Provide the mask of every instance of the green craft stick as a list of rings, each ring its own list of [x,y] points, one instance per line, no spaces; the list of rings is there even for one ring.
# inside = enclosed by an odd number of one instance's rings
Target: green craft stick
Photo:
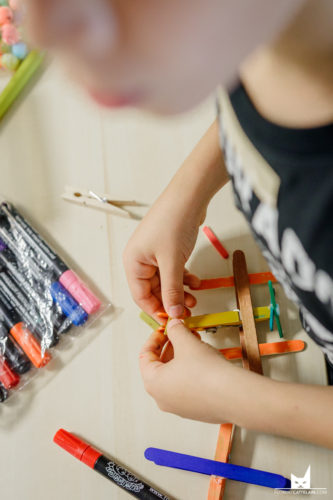
[[[22,91],[41,64],[44,58],[44,54],[37,51],[33,49],[28,55],[19,67],[3,91],[0,95],[0,121],[2,119],[8,110]]]
[[[270,281],[269,279],[268,284],[270,295],[271,302],[273,309],[273,314],[276,321],[279,335],[280,338],[283,338],[283,334],[279,316],[277,313],[277,306],[275,298],[275,293],[271,279]]]
[[[157,330],[161,325],[153,319],[153,318],[143,311],[141,311],[140,314],[140,318],[148,325],[154,330]]]

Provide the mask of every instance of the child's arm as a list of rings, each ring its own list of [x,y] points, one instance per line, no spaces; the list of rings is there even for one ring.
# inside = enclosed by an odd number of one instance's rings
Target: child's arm
[[[215,423],[231,422],[248,429],[297,439],[333,449],[333,387],[279,382],[238,367],[227,361],[215,349],[197,339],[178,319],[168,323],[168,335],[171,342],[166,346],[160,359],[160,354],[167,340],[163,333],[153,333],[140,354],[140,366],[146,389],[163,411],[174,413],[186,418]]]
[[[200,225],[204,220],[208,203],[217,191],[227,182],[228,178],[219,144],[218,125],[215,121],[183,164],[165,190],[154,204],[134,233],[128,244],[124,253],[124,263],[127,276],[132,295],[138,306],[157,319],[156,312],[164,307],[172,317],[181,317],[184,303],[189,307],[195,306],[195,300],[192,295],[186,292],[184,298],[184,284],[196,284],[198,278],[186,272],[185,265],[194,247]]]

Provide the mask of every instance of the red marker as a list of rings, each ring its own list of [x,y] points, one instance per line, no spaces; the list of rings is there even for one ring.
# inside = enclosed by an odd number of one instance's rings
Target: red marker
[[[228,259],[229,258],[229,254],[217,237],[213,231],[207,226],[203,226],[203,231],[209,240],[215,248],[224,259]]]
[[[20,379],[19,375],[12,371],[10,367],[6,361],[1,355],[0,358],[0,383],[8,390],[14,387],[19,383]]]
[[[157,491],[146,483],[140,480],[127,470],[123,468],[111,460],[102,455],[102,453],[92,447],[87,443],[81,440],[74,435],[60,428],[54,436],[54,442],[60,446],[72,455],[110,480],[133,496],[142,500],[170,500],[165,495]]]

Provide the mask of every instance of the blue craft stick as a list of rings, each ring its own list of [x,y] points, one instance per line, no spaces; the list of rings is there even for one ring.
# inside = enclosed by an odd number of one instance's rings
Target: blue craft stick
[[[202,458],[190,455],[182,454],[161,449],[149,447],[145,451],[145,458],[154,462],[155,464],[194,472],[209,475],[214,475],[237,481],[263,486],[270,488],[291,488],[291,483],[289,479],[277,474],[255,469],[232,464]]]

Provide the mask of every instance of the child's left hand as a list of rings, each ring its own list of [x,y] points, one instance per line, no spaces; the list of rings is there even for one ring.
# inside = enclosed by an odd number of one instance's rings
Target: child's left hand
[[[215,349],[201,341],[186,328],[180,320],[173,320],[168,323],[168,337],[159,332],[154,332],[144,346],[140,354],[140,367],[146,390],[155,400],[161,410],[174,413],[182,417],[220,424],[224,417],[221,413],[221,402],[218,396],[220,387],[226,379],[230,377],[229,371],[234,368]]]

